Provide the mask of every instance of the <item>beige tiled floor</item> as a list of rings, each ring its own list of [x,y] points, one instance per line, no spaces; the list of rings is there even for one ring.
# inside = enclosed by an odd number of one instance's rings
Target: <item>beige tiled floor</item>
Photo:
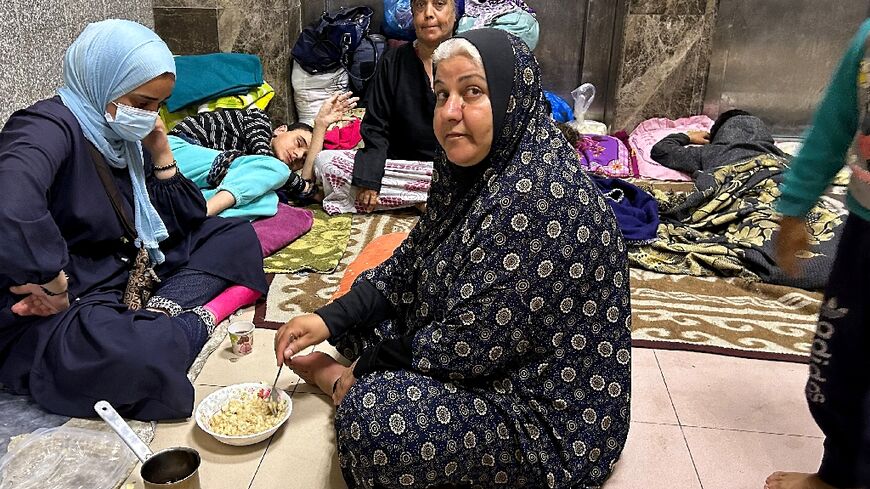
[[[637,349],[633,350],[633,384],[632,425],[625,451],[605,489],[761,489],[765,476],[777,469],[813,471],[820,459],[822,439],[809,414],[802,394],[807,368],[802,365],[747,360],[695,353]],[[282,372],[279,386],[292,394],[293,411],[289,422],[272,439],[250,447],[226,447],[202,432],[191,421],[159,424],[152,449],[181,445],[196,447],[204,459],[201,474],[203,488],[290,489],[345,488],[338,466],[332,420],[331,400],[289,372]],[[249,381],[272,381],[276,372],[271,348],[275,332],[257,329],[253,354],[236,360],[226,344],[211,357],[196,382],[197,401],[220,386]],[[129,482],[141,489],[137,468]],[[328,345],[320,345],[318,350],[336,354]]]

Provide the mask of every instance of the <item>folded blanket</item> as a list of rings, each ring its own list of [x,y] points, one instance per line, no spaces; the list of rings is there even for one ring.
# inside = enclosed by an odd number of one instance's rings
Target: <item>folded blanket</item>
[[[700,115],[674,120],[663,118],[653,118],[640,123],[629,136],[630,144],[636,151],[639,176],[660,180],[691,181],[691,176],[681,172],[667,168],[654,161],[650,155],[652,147],[659,141],[670,134],[692,130],[709,131],[713,124],[713,120],[704,115]]]
[[[210,54],[189,56],[179,56],[175,57],[176,69],[176,82],[171,97],[165,102],[169,111],[174,112],[189,105],[228,95],[244,93],[263,84],[262,66],[258,56],[238,53],[215,53]]]
[[[169,112],[164,104],[159,109],[160,116],[169,132],[184,118],[204,112],[213,112],[220,109],[247,109],[258,108],[265,111],[275,94],[274,88],[265,81],[262,85],[243,94],[228,95],[208,100],[198,105],[192,105],[175,112]]]
[[[627,243],[631,245],[637,245],[648,244],[656,238],[659,221],[658,206],[654,198],[646,192],[632,184],[620,179],[605,178],[594,175],[590,175],[593,181],[605,197],[615,214],[618,225]]]
[[[264,257],[268,257],[289,244],[310,230],[313,224],[313,214],[310,210],[302,209],[279,203],[276,215],[255,221],[252,224],[261,244],[261,250]]]
[[[458,25],[457,34],[471,30],[485,27],[503,30],[521,39],[527,44],[530,49],[534,50],[538,43],[540,32],[539,23],[534,15],[519,8],[517,8],[507,13],[502,14],[483,20],[478,17],[467,15],[461,18]]]
[[[375,211],[389,210],[407,207],[426,202],[431,181],[433,168],[433,162],[398,160],[387,159],[385,165],[385,171]],[[322,208],[331,215],[342,213],[353,213],[358,212],[356,201],[358,189],[351,185],[354,165],[355,151],[336,151],[324,150],[319,153],[315,160],[315,173],[318,180],[322,183],[325,195]]]
[[[603,135],[581,135],[576,144],[582,167],[590,172],[608,177],[614,177],[621,178],[634,176],[633,168],[628,148],[622,141],[615,137]]]
[[[524,13],[534,16],[535,10],[528,6],[524,0],[500,0],[498,1],[471,1],[467,3],[464,14],[473,19],[473,28],[480,28],[491,25],[495,19],[506,14],[513,13]]]

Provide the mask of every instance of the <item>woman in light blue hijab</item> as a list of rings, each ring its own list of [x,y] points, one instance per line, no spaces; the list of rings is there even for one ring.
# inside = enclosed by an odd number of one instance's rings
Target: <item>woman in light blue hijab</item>
[[[108,163],[115,168],[127,168],[133,185],[135,204],[135,226],[142,246],[146,247],[154,263],[158,264],[165,260],[157,244],[168,236],[166,228],[150,201],[145,186],[142,142],[153,130],[157,121],[157,105],[171,94],[175,78],[175,63],[169,48],[155,33],[138,23],[122,20],[109,20],[89,25],[69,48],[64,59],[64,85],[58,92],[65,105],[73,112],[87,138],[103,155]],[[158,155],[149,147],[153,156],[167,156],[165,152]],[[153,137],[147,142],[159,142],[159,137]],[[120,103],[131,99],[134,105]],[[168,155],[169,165],[173,162],[170,151]]]
[[[144,420],[182,418],[192,413],[194,391],[185,373],[213,331],[218,310],[207,303],[234,283],[262,293],[266,290],[259,243],[250,224],[242,220],[206,217],[206,205],[199,188],[177,170],[164,127],[156,114],[159,104],[171,94],[175,81],[173,56],[164,42],[148,28],[130,21],[109,20],[89,25],[68,49],[64,64],[64,84],[58,95],[12,114],[0,134],[0,193],[6,201],[0,210],[0,235],[6,240],[0,250],[0,374],[0,384],[19,394],[28,394],[48,411],[71,416],[93,416],[93,402],[106,398],[125,416]],[[131,310],[123,299],[134,259],[144,247],[159,281],[145,309]],[[110,189],[116,189],[118,206],[134,223],[136,237],[126,231],[97,169],[102,168]]]

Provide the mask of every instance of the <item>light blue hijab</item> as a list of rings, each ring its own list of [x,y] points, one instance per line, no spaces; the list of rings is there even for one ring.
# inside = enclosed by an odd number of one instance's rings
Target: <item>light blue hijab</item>
[[[152,30],[132,21],[112,19],[89,24],[67,50],[64,61],[64,85],[58,92],[63,102],[76,117],[86,137],[102,153],[110,166],[128,169],[134,192],[135,227],[138,235],[137,245],[146,247],[153,264],[163,263],[164,257],[158,243],[168,237],[167,229],[150,201],[145,182],[143,155],[141,142],[128,142],[119,137],[108,124],[105,116],[107,104],[164,73],[175,73],[174,58],[166,45]]]

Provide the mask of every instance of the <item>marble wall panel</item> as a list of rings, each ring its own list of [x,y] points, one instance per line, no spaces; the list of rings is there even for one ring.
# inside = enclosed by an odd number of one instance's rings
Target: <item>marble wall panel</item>
[[[217,8],[179,8],[155,7],[153,10],[155,30],[167,44],[172,52],[177,55],[185,55],[209,53],[219,51],[218,32],[218,20],[219,12]]]
[[[319,18],[323,11],[328,10],[329,7],[326,0],[303,0],[300,2],[302,26],[306,26],[312,23]]]
[[[641,121],[651,117],[675,118],[701,112],[709,67],[715,2],[708,0],[679,0],[641,1],[633,0],[625,20],[622,52],[615,99],[616,111],[612,128],[631,130]],[[633,13],[631,12],[678,12],[661,14]]]
[[[717,0],[629,0],[621,45],[613,59],[619,66],[613,105],[607,112],[613,114],[613,129],[632,129],[637,122],[652,116],[676,117],[700,111],[705,90],[710,54],[710,41]],[[264,76],[277,90],[270,109],[275,120],[293,120],[295,116],[289,77],[291,63],[289,52],[303,26],[315,21],[324,10],[334,10],[349,3],[342,0],[154,0],[157,28],[177,53],[220,51],[248,52],[260,56],[264,66]],[[373,30],[377,31],[382,11],[382,0],[360,0],[350,3],[371,5],[376,12]],[[199,18],[192,22],[185,22],[181,17]]]
[[[274,122],[287,122],[295,115],[291,110],[291,95],[289,91],[289,64],[291,44],[290,32],[291,14],[287,0],[218,0],[219,5],[218,32],[220,50],[226,52],[240,52],[258,55],[262,61],[264,78],[275,89],[276,95],[270,104],[268,111]]]
[[[217,8],[218,4],[218,0],[154,0],[153,5],[156,8],[160,7],[175,8]]]
[[[198,54],[214,52],[238,52],[258,55],[263,63],[264,79],[274,87],[276,94],[270,105],[269,111],[276,121],[295,120],[295,112],[292,105],[292,92],[289,83],[289,52],[297,34],[301,31],[300,0],[155,0],[154,10],[156,30],[167,42],[175,54]]]
[[[629,11],[630,14],[645,14],[649,15],[654,14],[664,14],[669,0],[630,0]]]
[[[708,0],[668,0],[666,9],[664,13],[672,15],[704,15],[707,11]]]
[[[304,25],[302,17],[302,0],[289,0],[288,13],[288,35],[289,49],[291,49]],[[293,98],[293,88],[290,82],[290,72],[292,65],[292,60],[288,55],[287,64],[287,90],[286,94],[287,102],[287,121],[293,121],[297,120],[297,115]]]
[[[629,11],[630,14],[662,15],[664,14],[675,15],[699,15],[708,13],[715,9],[716,0],[630,0]]]

